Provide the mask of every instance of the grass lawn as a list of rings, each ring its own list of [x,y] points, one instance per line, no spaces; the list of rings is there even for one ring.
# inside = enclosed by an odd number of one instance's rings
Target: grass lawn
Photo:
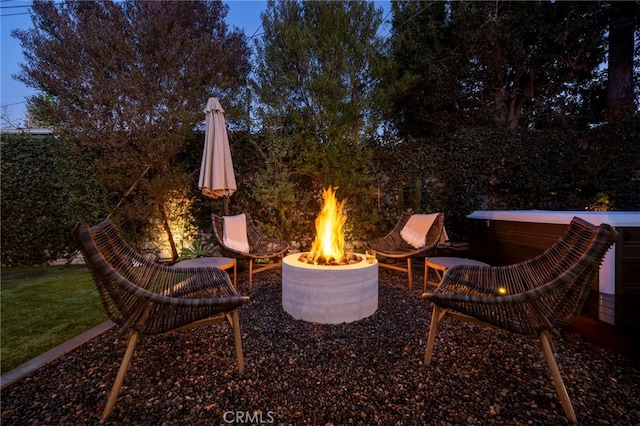
[[[60,266],[5,268],[1,268],[0,307],[0,361],[2,374],[22,364],[107,320],[105,313],[91,277],[86,267],[82,265],[73,265],[66,268]]]

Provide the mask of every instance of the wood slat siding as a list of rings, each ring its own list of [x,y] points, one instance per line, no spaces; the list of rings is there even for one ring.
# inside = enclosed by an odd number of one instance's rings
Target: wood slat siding
[[[616,294],[623,295],[636,295],[640,296],[640,228],[617,228],[620,234],[618,242],[616,245]]]
[[[616,245],[616,290],[615,300],[616,312],[615,316],[616,320],[616,324],[622,324],[640,328],[640,228],[634,227],[630,228],[618,227],[620,236]]]
[[[490,220],[472,220],[472,229],[469,234],[469,254],[471,258],[483,261],[492,265],[507,265],[522,262],[538,255],[554,244],[565,231],[568,225]]]

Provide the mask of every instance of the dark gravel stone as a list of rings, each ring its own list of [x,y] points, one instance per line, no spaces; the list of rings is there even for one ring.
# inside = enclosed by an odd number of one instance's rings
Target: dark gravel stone
[[[293,320],[281,307],[281,283],[279,270],[257,275],[249,304],[240,309],[246,372],[241,376],[236,369],[232,336],[229,327],[216,325],[140,339],[113,414],[104,424],[153,425],[293,424],[298,425],[460,425],[521,424],[554,425],[567,424],[537,340],[460,322],[442,323],[437,337],[433,362],[428,368],[422,365],[432,305],[420,299],[420,291],[407,292],[406,275],[381,269],[378,312],[368,318],[350,324],[322,325]],[[125,349],[126,338],[114,328],[5,389],[1,396],[1,425],[97,424]],[[633,360],[593,344],[582,336],[565,331],[555,342],[558,363],[581,425],[640,425],[640,372]],[[237,282],[247,283],[245,271]],[[249,294],[245,283],[240,291]]]

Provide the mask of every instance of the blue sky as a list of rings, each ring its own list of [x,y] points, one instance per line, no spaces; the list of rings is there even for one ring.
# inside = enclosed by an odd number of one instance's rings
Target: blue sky
[[[25,97],[32,95],[35,91],[10,77],[20,71],[18,64],[23,61],[21,49],[18,41],[10,35],[11,31],[16,28],[27,29],[32,27],[31,19],[28,12],[31,1],[19,0],[2,0],[0,7],[1,50],[0,57],[0,115],[8,118],[9,124],[4,120],[0,123],[1,127],[8,127],[12,124],[17,126],[24,125],[23,120],[25,113]],[[233,0],[224,2],[229,5],[229,9],[226,21],[230,26],[235,26],[243,30],[248,37],[261,32],[260,28],[261,24],[260,14],[266,7],[266,1],[244,0]],[[388,2],[375,2],[377,7],[383,7],[388,11]]]

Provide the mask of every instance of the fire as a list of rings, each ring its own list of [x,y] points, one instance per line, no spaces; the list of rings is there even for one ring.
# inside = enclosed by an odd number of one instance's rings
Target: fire
[[[344,233],[343,228],[347,218],[343,211],[346,200],[338,201],[335,195],[335,191],[331,186],[323,191],[323,196],[324,204],[315,222],[316,230],[316,235],[311,250],[311,254],[313,257],[313,262],[317,264],[321,257],[322,263],[339,260],[343,258],[344,254]]]

